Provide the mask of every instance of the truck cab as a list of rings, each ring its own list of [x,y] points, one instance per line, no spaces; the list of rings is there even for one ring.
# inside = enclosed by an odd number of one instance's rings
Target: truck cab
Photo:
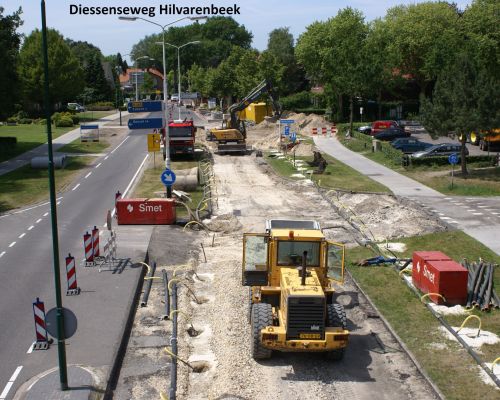
[[[348,342],[349,332],[346,328],[346,315],[342,305],[335,303],[334,282],[343,283],[345,250],[344,245],[326,240],[317,221],[278,220],[268,220],[265,233],[246,233],[243,240],[242,284],[249,287],[250,319],[252,336],[252,354],[255,359],[269,358],[273,350],[284,351],[315,352],[324,352],[329,358],[337,360],[342,358]]]
[[[195,140],[196,128],[192,120],[178,120],[169,122],[169,142],[170,156],[181,155],[188,155],[193,156],[195,152]],[[165,129],[162,129],[161,132],[163,145],[165,142]]]

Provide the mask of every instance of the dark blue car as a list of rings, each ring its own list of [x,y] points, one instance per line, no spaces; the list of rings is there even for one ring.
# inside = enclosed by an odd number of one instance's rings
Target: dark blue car
[[[399,150],[406,154],[409,154],[425,150],[433,145],[430,143],[422,142],[415,138],[399,138],[392,141],[391,144],[394,148]]]

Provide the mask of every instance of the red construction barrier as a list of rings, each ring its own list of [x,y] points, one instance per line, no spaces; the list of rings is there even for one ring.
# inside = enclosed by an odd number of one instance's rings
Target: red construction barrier
[[[332,136],[336,134],[337,133],[337,129],[335,125],[334,124],[331,128],[331,134]]]
[[[100,255],[99,246],[99,230],[95,225],[92,231],[92,240],[93,252],[93,256],[95,257]]]
[[[84,251],[85,259],[87,263],[93,263],[93,251],[92,236],[87,232],[83,235],[84,247]]]
[[[159,198],[155,199],[138,198],[136,199],[119,199],[116,205],[118,225],[155,224],[161,225],[170,224],[174,224],[176,221],[175,202],[173,199],[163,199]]]
[[[327,128],[326,127],[322,127],[322,135],[326,135],[327,131]]]
[[[44,302],[41,302],[38,297],[34,303],[33,301],[33,309],[35,325],[36,340],[33,345],[33,349],[37,350],[42,349],[48,349],[49,345],[49,342],[46,328],[45,313]]]
[[[317,134],[317,128],[312,128],[312,134],[315,135]]]
[[[67,290],[66,295],[77,295],[80,293],[80,289],[77,284],[75,257],[74,259],[69,253],[66,259],[67,285]]]

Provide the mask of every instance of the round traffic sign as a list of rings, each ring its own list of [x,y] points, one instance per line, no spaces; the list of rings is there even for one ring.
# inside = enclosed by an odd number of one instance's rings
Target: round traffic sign
[[[452,153],[448,158],[449,163],[452,164],[458,164],[458,159],[459,161],[458,155],[456,153]]]
[[[161,179],[162,183],[166,186],[171,186],[175,183],[176,179],[176,177],[175,173],[171,170],[167,168],[166,168],[161,175]]]
[[[64,322],[64,339],[69,338],[73,336],[77,329],[77,320],[76,315],[69,309],[62,307]],[[57,322],[57,308],[53,308],[47,312],[45,320],[46,320],[46,328],[49,334],[56,339],[61,339],[58,337]]]

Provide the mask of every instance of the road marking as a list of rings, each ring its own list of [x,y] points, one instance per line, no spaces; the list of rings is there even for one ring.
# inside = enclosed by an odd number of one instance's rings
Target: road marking
[[[105,160],[107,160],[109,156],[105,156],[104,159]]]
[[[449,220],[452,218],[450,217],[442,216],[438,218],[441,218],[439,219],[445,220]]]
[[[477,215],[477,216],[481,215],[485,215],[483,213],[479,213],[475,212],[477,213],[473,213],[473,215]]]
[[[0,395],[0,400],[5,400],[10,390],[21,371],[23,367],[24,366],[18,366],[16,369]]]
[[[442,213],[439,213],[440,216],[444,216],[446,214]]]
[[[61,203],[61,201],[59,201],[55,204],[58,205],[62,204]]]
[[[443,199],[447,200],[453,200],[453,198],[452,198],[451,198],[448,197]]]
[[[27,233],[22,233],[19,237],[19,239],[22,239],[26,234]]]
[[[92,173],[93,172],[90,172],[83,178],[87,179]]]
[[[127,136],[119,145],[110,152],[110,154],[112,154],[126,141],[129,137]]]
[[[0,258],[3,257],[4,254],[6,254],[5,250],[4,252],[3,250],[0,254]]]
[[[149,156],[149,154],[148,153],[145,157],[137,170],[126,188],[122,195],[122,198],[126,198],[125,197],[131,187],[137,176],[141,170],[143,166],[147,160]],[[112,211],[111,215],[112,217],[114,216],[116,212],[116,208],[115,207]]]
[[[471,212],[476,212],[476,210],[474,209],[469,209],[466,211]]]
[[[478,205],[478,208],[485,208],[489,206],[483,205]]]
[[[80,185],[80,183],[79,183],[71,190],[73,191],[77,189]]]
[[[48,216],[48,212],[47,212],[43,214],[43,218],[44,217]]]
[[[16,243],[16,241],[12,242],[9,246],[9,248],[13,247]]]
[[[100,167],[102,163],[100,163],[95,166],[96,169]]]
[[[500,213],[496,212],[492,212],[492,214],[497,215],[499,215]]]
[[[30,346],[26,353],[29,354],[31,354],[33,351],[35,342],[33,342]]]
[[[454,220],[453,221],[449,221],[450,224],[459,224],[459,222]]]
[[[40,219],[39,219],[35,222],[38,223],[42,221],[41,217]]]

